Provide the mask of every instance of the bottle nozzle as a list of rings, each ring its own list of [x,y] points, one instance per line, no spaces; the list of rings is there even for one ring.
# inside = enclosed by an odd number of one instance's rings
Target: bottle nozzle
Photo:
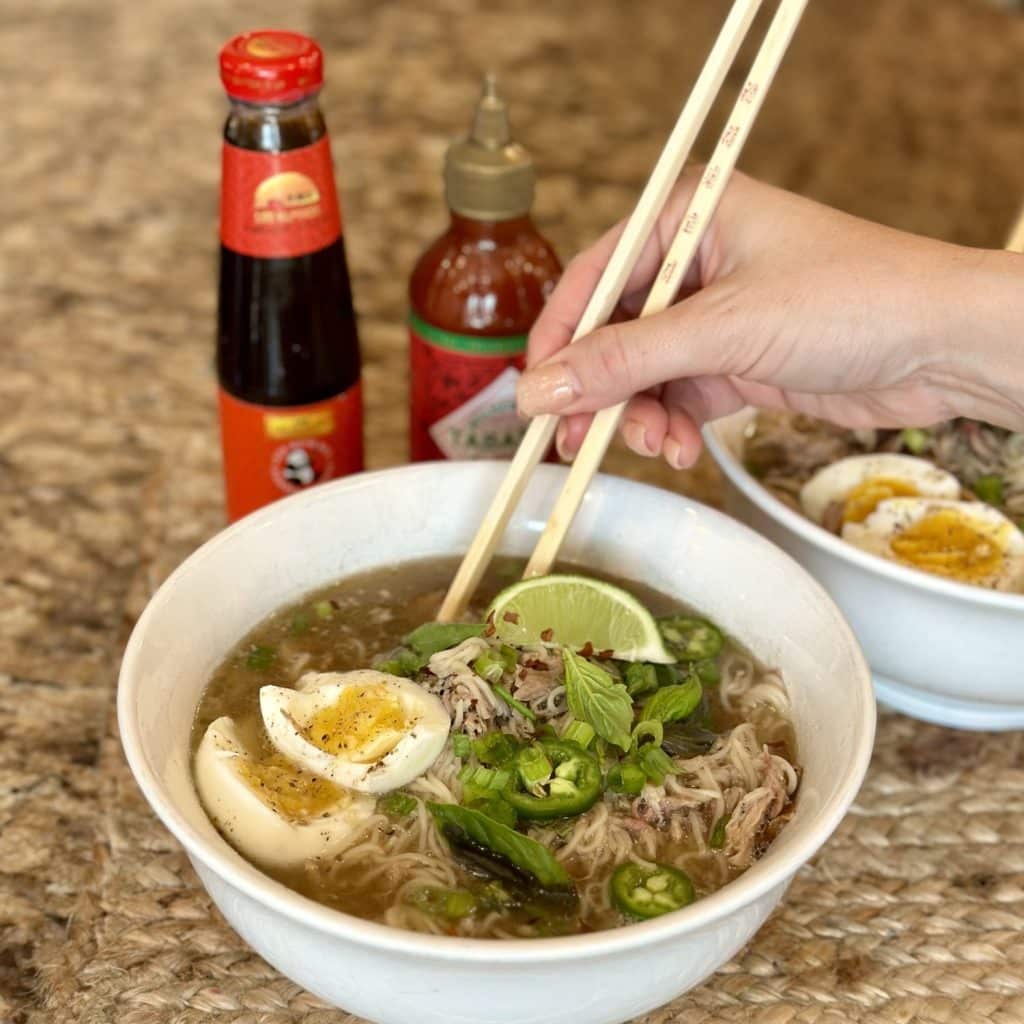
[[[450,208],[458,214],[482,220],[499,220],[525,215],[529,210],[533,195],[534,172],[528,153],[512,139],[508,110],[495,76],[489,73],[484,79],[482,91],[474,112],[472,127],[468,137],[456,141],[447,151],[445,165],[446,193]]]
[[[470,139],[488,149],[495,150],[511,142],[511,132],[507,107],[500,93],[496,76],[491,72],[485,76],[481,98],[476,109]]]

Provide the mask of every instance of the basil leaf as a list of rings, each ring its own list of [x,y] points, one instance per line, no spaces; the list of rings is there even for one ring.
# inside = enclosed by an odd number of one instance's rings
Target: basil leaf
[[[710,750],[717,738],[717,734],[703,726],[694,715],[684,722],[673,723],[666,726],[662,745],[664,750],[673,757],[689,758],[704,754]]]
[[[652,695],[643,706],[642,719],[664,722],[674,722],[685,718],[692,714],[700,704],[703,692],[699,679],[692,675],[686,682],[661,688]]]
[[[458,845],[461,840],[485,849],[516,869],[533,877],[543,889],[568,891],[573,889],[571,878],[547,848],[530,838],[478,811],[457,805],[428,803],[428,807],[446,838]]]
[[[518,818],[515,808],[500,796],[492,796],[467,802],[467,806],[506,826],[512,828],[516,825]]]
[[[625,686],[615,682],[609,673],[566,648],[562,648],[568,704],[575,718],[588,723],[601,738],[625,751],[630,750],[633,713],[632,701]]]
[[[467,639],[481,636],[485,628],[485,624],[447,623],[428,622],[418,627],[405,637],[403,643],[413,649],[418,655],[427,658],[439,652],[458,645]]]

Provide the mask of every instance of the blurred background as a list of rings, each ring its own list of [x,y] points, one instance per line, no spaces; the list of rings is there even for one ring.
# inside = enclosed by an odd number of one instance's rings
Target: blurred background
[[[0,40],[5,102],[0,173],[7,212],[0,222],[0,855],[0,1021],[211,1020],[216,996],[192,997],[226,972],[233,937],[206,917],[169,839],[157,832],[122,768],[110,721],[112,689],[126,630],[160,579],[223,522],[213,366],[220,135],[226,104],[217,73],[217,50],[232,34],[254,27],[287,27],[313,35],[327,54],[323,104],[332,138],[365,365],[368,465],[375,469],[406,457],[406,287],[416,255],[447,223],[439,168],[447,142],[466,130],[484,70],[500,74],[517,134],[534,155],[540,175],[535,219],[566,259],[630,210],[729,6],[722,0],[297,0],[292,2],[5,0]],[[813,0],[740,164],[751,174],[885,224],[971,245],[1001,246],[1024,194],[1024,13],[1007,0]],[[611,468],[716,500],[711,467],[671,476],[618,451]],[[169,951],[160,923],[176,916],[191,927],[181,955]],[[742,58],[712,122],[716,133],[746,66]],[[133,980],[144,968],[160,976],[142,1000]]]

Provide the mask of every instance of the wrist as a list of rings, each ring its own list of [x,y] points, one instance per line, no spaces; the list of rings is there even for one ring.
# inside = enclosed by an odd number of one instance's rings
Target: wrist
[[[939,357],[929,368],[928,375],[945,391],[951,416],[962,415],[1024,432],[1024,255],[1000,251],[950,247],[943,272],[935,275],[931,303],[934,354]]]

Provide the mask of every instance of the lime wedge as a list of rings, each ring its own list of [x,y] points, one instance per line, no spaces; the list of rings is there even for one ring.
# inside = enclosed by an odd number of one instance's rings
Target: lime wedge
[[[506,643],[519,646],[538,643],[582,649],[589,643],[594,652],[612,651],[615,659],[669,664],[676,660],[665,648],[656,620],[639,601],[625,590],[605,582],[575,575],[551,575],[523,580],[497,594],[488,612],[488,620],[493,623],[498,638]]]

